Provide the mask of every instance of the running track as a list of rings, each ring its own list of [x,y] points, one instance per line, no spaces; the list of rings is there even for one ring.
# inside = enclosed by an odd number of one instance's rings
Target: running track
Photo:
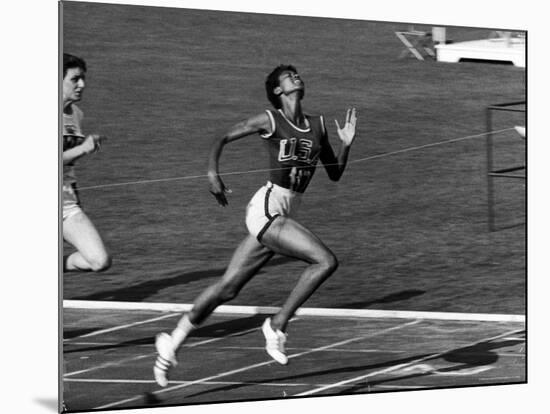
[[[525,363],[525,324],[523,316],[413,312],[369,311],[351,311],[328,309],[303,309],[289,326],[288,354],[290,358],[288,366],[281,366],[272,361],[264,351],[260,325],[271,309],[223,306],[202,327],[194,332],[179,355],[179,365],[174,371],[168,387],[162,389],[155,384],[151,374],[155,356],[154,337],[159,331],[171,331],[177,320],[179,312],[146,309],[145,304],[127,304],[119,309],[101,309],[102,304],[70,302],[64,304],[63,384],[68,411],[117,408],[127,408],[273,399],[314,395],[331,395],[498,384],[522,383],[526,382]]]

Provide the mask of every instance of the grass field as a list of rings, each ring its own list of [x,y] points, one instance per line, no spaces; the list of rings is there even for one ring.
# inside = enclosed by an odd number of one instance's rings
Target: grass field
[[[63,277],[63,299],[80,299],[187,303],[223,272],[233,250],[245,234],[244,214],[247,201],[268,176],[264,171],[229,175],[224,180],[233,191],[228,208],[220,208],[210,194],[204,177],[210,143],[231,125],[268,107],[263,85],[265,75],[278,63],[293,63],[306,82],[305,108],[309,113],[324,113],[333,145],[338,146],[333,118],[342,119],[348,105],[358,109],[358,135],[350,157],[351,162],[340,183],[331,183],[324,172],[319,170],[307,192],[299,219],[318,234],[341,260],[337,273],[307,302],[307,306],[323,307],[524,314],[526,301],[525,181],[497,182],[497,232],[488,232],[484,136],[451,143],[445,141],[484,133],[486,105],[525,99],[525,70],[511,66],[479,63],[446,64],[398,57],[403,48],[393,32],[409,25],[359,21],[63,2],[63,50],[84,57],[88,64],[88,87],[81,105],[85,115],[84,130],[110,136],[99,154],[82,159],[77,166],[82,203],[103,235],[114,258],[114,267],[102,274],[66,273]],[[305,265],[277,256],[231,304],[279,306]],[[260,139],[253,137],[226,147],[221,164],[224,173],[268,168]],[[498,160],[504,165],[524,162],[525,144],[510,131],[498,134]],[[450,27],[447,36],[456,41],[488,37],[489,30]],[[525,121],[517,116],[497,116],[494,129],[506,129]],[[434,143],[442,144],[369,160],[352,162],[380,154]]]

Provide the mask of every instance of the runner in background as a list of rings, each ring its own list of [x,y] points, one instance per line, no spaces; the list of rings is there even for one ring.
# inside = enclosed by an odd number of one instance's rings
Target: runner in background
[[[63,58],[63,196],[63,238],[75,247],[77,251],[63,258],[63,271],[77,270],[82,271],[102,271],[108,269],[111,265],[111,258],[106,249],[99,233],[90,219],[81,208],[77,190],[75,170],[75,162],[82,157],[97,152],[100,148],[105,137],[95,134],[84,136],[81,125],[83,114],[76,104],[81,100],[85,85],[86,64],[84,60],[78,57],[64,53]]]

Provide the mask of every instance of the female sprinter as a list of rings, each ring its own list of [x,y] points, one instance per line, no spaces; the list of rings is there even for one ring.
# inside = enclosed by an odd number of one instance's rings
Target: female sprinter
[[[85,85],[86,64],[84,60],[64,52],[63,59],[63,156],[63,238],[75,247],[76,251],[63,258],[63,271],[77,270],[82,271],[103,271],[109,268],[111,264],[111,258],[106,249],[99,233],[90,219],[81,208],[77,192],[74,165],[77,160],[84,156],[98,151],[104,137],[96,134],[84,136],[81,126],[83,115],[76,103],[81,100]]]
[[[156,345],[158,355],[154,368],[155,379],[160,386],[166,387],[168,370],[177,364],[176,354],[190,331],[199,325],[221,304],[234,298],[248,281],[276,254],[300,259],[308,264],[291,293],[279,311],[263,323],[262,330],[266,340],[266,352],[281,365],[289,361],[285,353],[286,330],[288,322],[295,312],[336,269],[338,265],[336,257],[315,234],[293,218],[302,197],[315,171],[318,160],[322,162],[330,179],[336,181],[340,179],[346,166],[349,151],[355,137],[356,109],[348,109],[343,128],[335,121],[341,144],[339,154],[335,155],[330,145],[322,116],[305,115],[302,108],[305,86],[295,67],[288,65],[279,65],[266,78],[267,97],[276,109],[261,113],[235,125],[222,137],[215,141],[210,153],[208,174],[211,192],[222,206],[227,205],[227,189],[219,176],[218,163],[224,146],[232,142],[258,133],[264,139],[268,149],[270,165],[270,179],[252,198],[247,208],[246,223],[249,233],[237,248],[223,276],[199,295],[190,311],[182,316],[172,334],[162,333],[157,336]]]

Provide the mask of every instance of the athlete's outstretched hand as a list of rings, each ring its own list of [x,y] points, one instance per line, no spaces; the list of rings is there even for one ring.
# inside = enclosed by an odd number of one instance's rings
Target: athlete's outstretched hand
[[[218,174],[209,174],[208,176],[210,184],[210,193],[213,194],[216,199],[221,206],[225,206],[229,204],[226,197],[226,193],[231,193],[231,190],[227,188],[221,179]]]
[[[343,144],[349,146],[351,145],[355,137],[356,121],[357,120],[356,113],[356,108],[352,108],[347,110],[346,114],[345,123],[342,129],[336,119],[335,121],[338,135]]]

